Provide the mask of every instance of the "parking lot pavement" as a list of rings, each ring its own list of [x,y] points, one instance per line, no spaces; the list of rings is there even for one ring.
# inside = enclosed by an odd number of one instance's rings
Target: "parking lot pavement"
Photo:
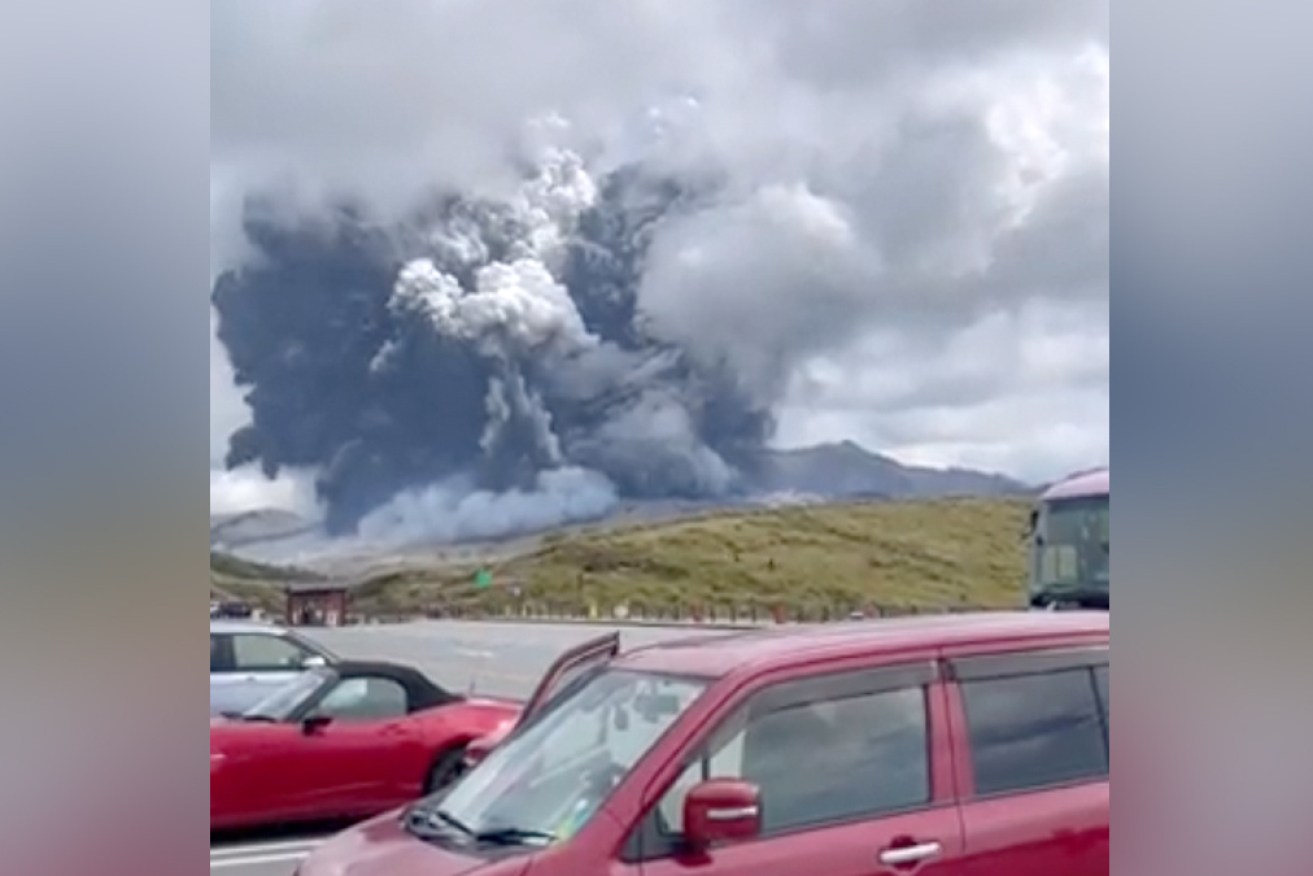
[[[319,842],[320,838],[308,838],[252,843],[225,844],[211,847],[210,872],[216,876],[290,876],[298,865]]]
[[[544,670],[567,648],[618,628],[624,650],[681,636],[714,634],[708,629],[642,627],[610,627],[584,624],[494,623],[433,620],[401,624],[300,630],[346,657],[392,660],[414,664],[440,683],[457,692],[474,692],[518,698],[528,697]]]
[[[522,699],[528,696],[547,667],[567,648],[615,629],[621,632],[622,650],[685,636],[713,634],[709,629],[626,627],[610,628],[602,625],[485,623],[433,620],[403,624],[298,630],[346,658],[390,660],[414,665],[439,683],[458,693],[471,692]],[[226,843],[211,846],[211,876],[289,876],[323,837],[303,836],[257,841]]]

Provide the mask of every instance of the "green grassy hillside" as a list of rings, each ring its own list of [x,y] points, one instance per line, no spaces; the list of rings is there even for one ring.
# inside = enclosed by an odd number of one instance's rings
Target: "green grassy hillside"
[[[814,615],[872,605],[891,610],[1013,607],[1022,603],[1026,551],[1022,538],[1029,506],[1023,499],[964,499],[827,505],[707,515],[670,522],[547,537],[539,548],[494,567],[492,588],[473,587],[474,568],[419,569],[388,574],[366,583],[353,600],[364,611],[387,613],[434,609],[499,610],[525,603],[583,612],[595,604],[603,613],[620,604],[645,613],[687,611],[696,606],[720,612],[785,605]]]
[[[285,603],[282,585],[291,580],[313,580],[323,577],[300,569],[255,563],[225,553],[210,551],[210,583],[212,593],[218,591],[238,598],[271,614],[281,614]]]

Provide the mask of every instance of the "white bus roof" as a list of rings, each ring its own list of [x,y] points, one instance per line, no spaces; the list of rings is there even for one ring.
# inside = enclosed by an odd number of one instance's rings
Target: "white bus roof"
[[[1041,495],[1041,501],[1110,495],[1110,474],[1108,466],[1071,475],[1051,486]]]

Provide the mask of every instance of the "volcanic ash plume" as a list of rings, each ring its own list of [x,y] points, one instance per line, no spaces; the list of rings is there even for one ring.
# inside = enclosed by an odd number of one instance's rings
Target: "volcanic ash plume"
[[[770,429],[767,400],[748,399],[732,373],[653,335],[636,302],[643,261],[654,227],[681,208],[680,188],[626,168],[595,185],[575,155],[555,151],[503,202],[444,194],[400,222],[381,223],[354,205],[295,221],[256,198],[248,202],[243,225],[255,258],[218,278],[213,295],[222,340],[252,412],[252,423],[230,436],[228,466],[258,463],[270,477],[286,467],[317,469],[316,489],[330,531],[449,540],[495,536],[605,515],[621,497],[696,498],[727,495],[736,489],[739,465],[761,446]]]

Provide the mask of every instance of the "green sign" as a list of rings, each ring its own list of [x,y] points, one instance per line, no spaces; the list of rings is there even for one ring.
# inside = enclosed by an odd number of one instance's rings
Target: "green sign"
[[[485,589],[491,586],[492,582],[492,573],[486,569],[481,569],[476,573],[474,582],[476,587],[480,589]]]

